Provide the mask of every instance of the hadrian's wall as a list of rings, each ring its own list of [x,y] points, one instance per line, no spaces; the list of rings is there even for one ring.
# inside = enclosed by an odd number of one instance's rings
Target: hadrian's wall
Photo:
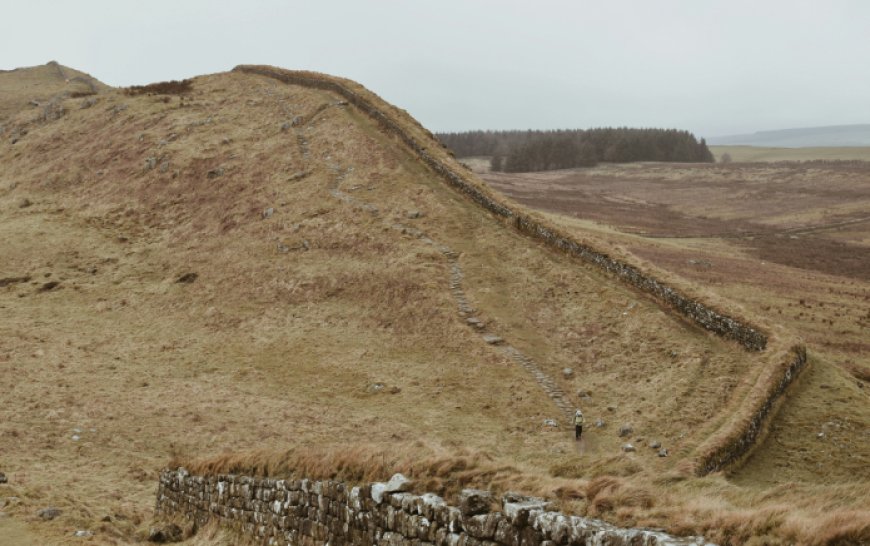
[[[700,475],[723,469],[744,457],[757,441],[780,396],[805,366],[806,358],[804,347],[768,347],[769,339],[761,330],[745,321],[731,317],[685,295],[634,266],[615,259],[605,253],[562,233],[556,228],[528,215],[482,188],[480,184],[431,153],[426,146],[440,146],[435,142],[425,142],[405,128],[386,104],[368,91],[352,89],[352,85],[334,77],[310,72],[290,71],[267,66],[237,66],[234,71],[270,77],[286,83],[331,91],[341,96],[376,121],[388,132],[398,137],[427,165],[449,184],[494,215],[513,225],[519,231],[608,272],[630,285],[652,295],[660,301],[694,323],[724,338],[735,340],[748,351],[773,350],[779,360],[759,359],[772,368],[769,374],[759,374],[764,379],[755,386],[735,417],[711,438],[712,443],[700,447],[696,462],[696,470]],[[420,127],[421,135],[426,130]]]
[[[604,546],[685,546],[705,543],[699,538],[677,538],[652,530],[618,528],[601,521],[548,511],[544,500],[507,494],[501,501],[501,510],[493,511],[492,499],[484,491],[463,490],[459,506],[451,506],[434,494],[418,495],[406,492],[407,483],[399,474],[388,482],[355,487],[334,481],[284,480],[228,475],[203,477],[190,475],[183,469],[162,471],[157,498],[157,513],[164,516],[192,520],[199,526],[215,522],[259,543],[273,545],[311,546],[315,545],[465,546]]]

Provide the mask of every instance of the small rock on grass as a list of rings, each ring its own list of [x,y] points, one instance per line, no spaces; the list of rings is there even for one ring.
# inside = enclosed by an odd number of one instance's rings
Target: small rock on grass
[[[76,530],[73,534],[74,537],[88,538],[93,536],[93,532],[92,532],[88,530]]]
[[[47,521],[55,518],[61,515],[63,513],[60,509],[53,507],[47,507],[37,511],[36,515],[42,519]]]
[[[661,457],[667,457],[669,454],[668,450],[665,448],[661,448],[658,453],[658,456]]]
[[[627,443],[622,446],[622,450],[625,452],[635,452],[635,448],[631,443]]]
[[[148,540],[151,542],[160,543],[180,542],[183,537],[183,531],[178,525],[170,523],[161,527],[152,527],[149,532]]]
[[[182,275],[176,280],[176,283],[188,284],[193,282],[198,278],[198,274],[193,272],[189,272]]]
[[[620,427],[619,432],[619,436],[622,437],[628,436],[632,434],[633,432],[633,427],[629,424],[624,424]]]
[[[2,472],[0,472],[0,484],[4,484],[8,482],[6,475]]]

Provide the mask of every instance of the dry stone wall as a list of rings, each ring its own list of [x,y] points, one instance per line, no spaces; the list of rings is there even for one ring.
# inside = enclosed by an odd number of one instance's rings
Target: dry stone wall
[[[163,516],[193,520],[198,527],[213,521],[261,544],[304,546],[324,545],[450,546],[604,546],[686,546],[706,543],[699,537],[678,538],[653,530],[619,528],[602,521],[549,511],[544,500],[508,494],[501,500],[502,511],[492,511],[492,500],[488,493],[475,490],[462,491],[460,506],[452,506],[434,494],[418,495],[406,492],[408,482],[398,474],[388,482],[354,487],[335,481],[283,480],[230,475],[191,476],[183,468],[162,471],[157,497],[157,513]]]
[[[267,66],[237,66],[234,71],[265,76],[290,84],[331,91],[341,96],[376,121],[389,133],[397,137],[446,182],[497,217],[515,226],[519,231],[608,272],[630,285],[650,294],[694,323],[726,339],[735,340],[748,351],[764,351],[768,345],[768,336],[748,322],[731,317],[687,296],[629,264],[624,263],[541,222],[491,195],[467,177],[431,153],[424,142],[402,126],[386,106],[379,106],[380,100],[357,91],[337,78],[311,72],[289,71]],[[777,374],[773,379],[757,386],[749,396],[752,402],[743,405],[736,416],[715,436],[715,442],[700,449],[696,457],[695,470],[699,474],[722,470],[745,456],[759,439],[778,399],[806,365],[805,347],[799,345],[795,347],[777,346],[776,351],[785,354],[782,361],[767,361]]]

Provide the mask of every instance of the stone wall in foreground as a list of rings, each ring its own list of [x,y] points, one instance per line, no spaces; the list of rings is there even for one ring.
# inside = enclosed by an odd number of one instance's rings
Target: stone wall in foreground
[[[234,71],[265,76],[290,84],[334,92],[362,111],[410,148],[415,155],[450,185],[495,216],[512,225],[519,231],[551,247],[594,265],[612,274],[624,282],[649,294],[693,323],[726,339],[736,340],[747,351],[767,351],[779,356],[759,359],[759,365],[765,368],[758,375],[764,379],[755,384],[735,414],[693,454],[695,472],[700,475],[726,469],[744,459],[761,438],[782,394],[806,366],[806,349],[798,342],[777,340],[769,347],[770,337],[745,320],[729,316],[681,292],[632,265],[613,258],[606,253],[561,232],[558,228],[530,216],[486,189],[480,183],[431,152],[427,147],[440,147],[439,143],[409,116],[397,111],[374,94],[350,81],[312,72],[290,71],[268,66],[242,66],[235,67]]]
[[[389,546],[652,546],[705,544],[702,538],[678,538],[653,530],[618,528],[601,521],[549,511],[544,500],[508,494],[501,501],[499,510],[493,510],[493,499],[485,492],[473,490],[462,491],[460,506],[452,506],[434,494],[418,495],[406,492],[408,482],[398,474],[388,482],[354,487],[335,481],[281,480],[230,475],[192,476],[180,468],[161,472],[157,498],[157,511],[160,516],[192,520],[200,527],[209,522],[215,522],[255,542],[272,545]]]

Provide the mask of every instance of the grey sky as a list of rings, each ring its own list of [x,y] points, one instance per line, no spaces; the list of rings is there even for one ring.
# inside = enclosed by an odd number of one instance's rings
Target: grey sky
[[[138,84],[227,70],[243,62],[322,71],[354,79],[406,110],[432,130],[531,128],[578,128],[611,125],[679,127],[707,136],[781,128],[870,122],[870,1],[738,0],[497,1],[487,0],[280,1],[178,0],[79,0],[75,2],[0,0],[3,28],[0,32],[0,69],[55,61],[88,72],[110,85]]]

